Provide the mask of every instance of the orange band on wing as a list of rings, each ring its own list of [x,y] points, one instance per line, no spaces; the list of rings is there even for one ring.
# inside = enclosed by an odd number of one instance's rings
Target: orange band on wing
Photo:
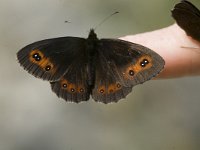
[[[45,71],[52,71],[50,72],[55,73],[56,69],[56,68],[50,60],[50,59],[45,57],[43,53],[38,49],[35,49],[31,51],[29,55],[29,59],[32,63],[36,64],[40,67]]]
[[[69,81],[65,79],[61,79],[60,82],[62,89],[64,89],[71,93],[78,93],[76,92],[81,93],[83,93],[81,94],[85,93],[86,90],[82,84],[81,85],[77,85],[69,82]]]
[[[136,63],[129,66],[127,68],[123,74],[126,79],[132,78],[138,73],[144,70],[151,68],[153,64],[152,63],[152,58],[150,56],[146,55],[145,55],[141,57],[136,61]]]

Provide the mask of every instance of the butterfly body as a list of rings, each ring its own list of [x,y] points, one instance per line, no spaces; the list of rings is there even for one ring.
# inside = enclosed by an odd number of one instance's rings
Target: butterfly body
[[[19,62],[27,71],[36,77],[49,81],[51,83],[51,87],[58,97],[65,99],[67,101],[76,102],[76,103],[89,100],[90,94],[95,101],[106,103],[115,102],[127,96],[132,91],[132,87],[138,84],[140,84],[150,79],[158,74],[163,68],[165,63],[161,56],[149,49],[143,46],[129,42],[117,39],[98,39],[96,34],[92,28],[87,39],[75,37],[64,37],[44,40],[33,43],[21,49],[17,54]]]
[[[88,83],[90,87],[91,85],[91,89],[93,87],[95,78],[95,64],[94,66],[96,59],[97,53],[96,46],[97,48],[98,39],[96,34],[93,29],[91,29],[88,37],[86,43],[86,48],[87,52],[86,56],[88,56],[88,62],[87,66],[88,70],[87,69],[88,79]]]

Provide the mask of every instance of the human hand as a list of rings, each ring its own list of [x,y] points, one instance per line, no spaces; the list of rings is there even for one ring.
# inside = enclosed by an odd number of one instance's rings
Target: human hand
[[[197,41],[186,35],[186,33],[176,24],[175,24],[168,27],[150,32],[143,33],[135,35],[130,35],[120,38],[121,39],[135,43],[137,43],[147,47],[153,50],[159,54],[163,57],[165,61],[165,65],[164,69],[156,78],[156,79],[161,78],[171,78],[187,76],[195,76],[200,75],[200,42]]]

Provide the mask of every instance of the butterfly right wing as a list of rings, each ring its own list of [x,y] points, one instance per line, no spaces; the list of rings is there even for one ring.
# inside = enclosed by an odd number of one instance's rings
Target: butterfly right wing
[[[97,60],[95,64],[96,64],[95,81],[94,89],[92,91],[92,97],[95,101],[104,103],[106,104],[112,102],[118,102],[118,100],[119,100],[126,97],[126,95],[132,91],[132,86],[127,86],[123,85],[120,79],[116,75],[118,71],[115,71],[115,69],[110,63],[102,54],[103,53],[99,53],[97,56],[96,60]],[[120,60],[120,57],[119,58]]]
[[[154,77],[163,69],[165,62],[162,57],[155,52],[144,46],[126,41],[117,39],[102,39],[98,41],[97,51],[96,66],[95,83],[94,88],[92,91],[92,96],[95,101],[104,102],[102,103],[116,102],[122,98],[125,98],[131,91],[133,86],[140,84]]]
[[[179,26],[183,29],[184,29],[187,34],[188,35],[197,40],[200,41],[200,13],[199,9],[194,6],[191,2],[184,0],[182,0],[180,3],[176,4],[173,10],[172,11],[172,15],[173,17],[176,21]]]

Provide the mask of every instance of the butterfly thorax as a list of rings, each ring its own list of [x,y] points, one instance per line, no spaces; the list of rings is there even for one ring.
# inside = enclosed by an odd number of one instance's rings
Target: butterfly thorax
[[[89,36],[88,34],[88,39],[95,39],[96,40],[97,39],[97,35],[94,31],[94,29],[90,29]]]
[[[91,29],[89,35],[87,39],[87,43],[86,48],[89,53],[89,55],[92,54],[94,54],[96,49],[96,47],[98,40],[97,35],[94,31],[94,29]]]

